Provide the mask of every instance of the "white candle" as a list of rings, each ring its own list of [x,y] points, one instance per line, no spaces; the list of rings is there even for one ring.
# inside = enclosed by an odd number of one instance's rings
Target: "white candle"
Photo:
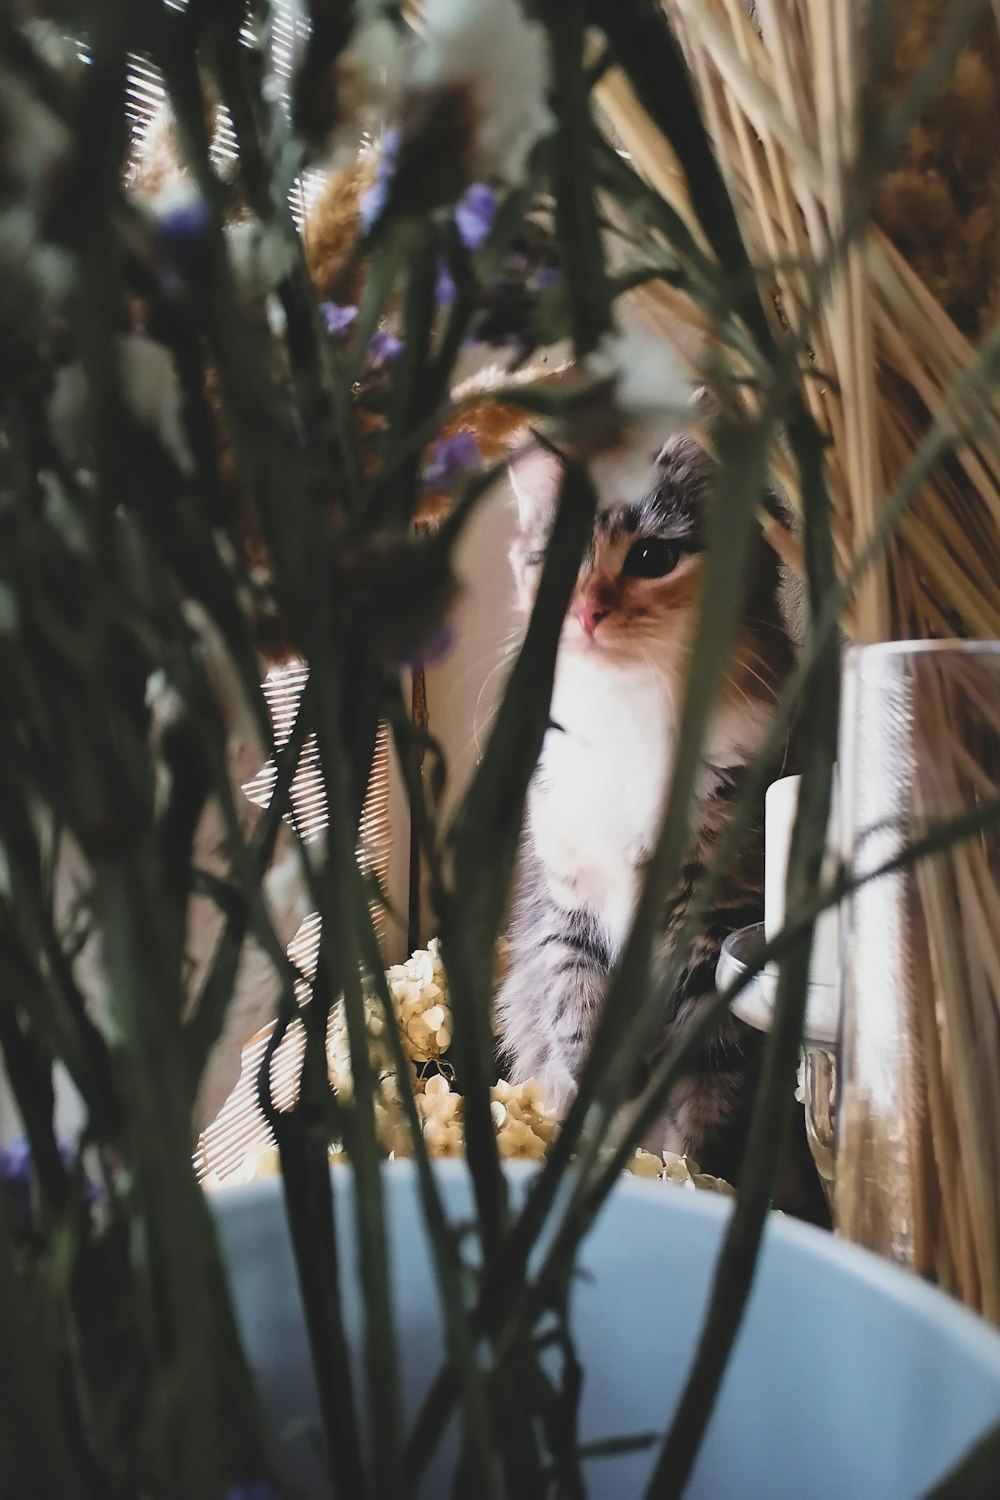
[[[785,923],[785,891],[791,834],[797,808],[800,776],[785,777],[773,784],[766,793],[765,818],[765,935],[769,941],[780,932]],[[821,1007],[828,1017],[835,1017],[839,999],[839,913],[835,906],[823,913],[816,924],[810,974],[810,985],[825,987],[827,1003]],[[837,789],[835,784],[827,842],[829,852],[826,873],[831,875],[835,867],[833,833],[837,817]],[[820,996],[810,996],[810,1014]]]

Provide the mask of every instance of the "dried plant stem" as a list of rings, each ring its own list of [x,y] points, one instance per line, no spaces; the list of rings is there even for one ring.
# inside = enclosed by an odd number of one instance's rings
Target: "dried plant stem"
[[[737,0],[662,0],[698,86],[712,138],[750,243],[772,265],[773,286],[787,319],[803,305],[802,267],[821,262],[854,207],[853,184],[860,149],[859,114],[863,83],[854,61],[863,54],[864,13],[845,3],[790,0],[762,7],[763,40]],[[833,295],[812,334],[814,363],[833,377],[825,386],[809,381],[806,394],[813,416],[832,442],[826,459],[838,566],[844,574],[914,446],[932,424],[947,390],[974,352],[884,233],[870,224],[862,240],[850,245],[835,274]],[[991,582],[1000,574],[1000,433],[995,395],[987,396],[977,445],[958,451],[968,488],[958,497],[949,469],[929,474],[919,502],[884,564],[868,572],[844,620],[859,641],[942,633],[1000,636],[1000,603]],[[605,83],[601,97],[611,123],[645,177],[691,219],[689,182],[677,187],[678,162],[669,143],[623,87]],[[884,150],[903,133],[950,66],[983,9],[968,3],[943,20],[940,46],[930,55],[894,118],[884,124]],[[663,293],[642,287],[632,298],[656,320]],[[936,540],[960,509],[963,523],[947,554]],[[684,291],[671,294],[671,316],[684,316]],[[689,297],[690,325],[696,331],[703,314]],[[901,423],[911,435],[906,445],[896,442]]]

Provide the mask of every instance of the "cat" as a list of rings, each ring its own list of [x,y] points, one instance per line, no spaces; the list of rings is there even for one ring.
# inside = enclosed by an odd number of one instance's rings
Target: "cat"
[[[648,488],[633,501],[601,504],[560,638],[548,731],[529,791],[508,940],[508,967],[496,999],[501,1049],[513,1080],[539,1079],[551,1107],[561,1113],[569,1101],[603,1002],[608,977],[626,939],[646,862],[661,823],[695,628],[702,566],[705,505],[713,463],[695,438],[683,434],[669,441],[653,462]],[[698,877],[718,843],[746,770],[761,745],[795,653],[781,603],[784,582],[777,558],[760,534],[756,535],[744,615],[706,743],[690,856],[664,918],[659,957],[667,957],[688,910]],[[695,1158],[703,1170],[733,1181],[738,1169],[764,1039],[735,1016],[729,1016],[677,1087],[646,1146]],[[720,948],[727,934],[763,920],[763,806],[759,807],[668,1004],[647,1070],[696,1012],[701,998],[712,992]],[[521,522],[511,553],[520,608],[531,608],[559,486],[558,461],[540,447],[511,469]]]

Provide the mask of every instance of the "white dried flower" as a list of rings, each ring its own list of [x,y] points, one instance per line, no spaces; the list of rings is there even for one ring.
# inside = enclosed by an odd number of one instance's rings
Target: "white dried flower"
[[[362,143],[376,136],[388,115],[393,111],[402,86],[405,63],[405,43],[399,30],[387,17],[384,6],[377,0],[360,0],[358,19],[347,46],[339,55],[335,68],[335,84],[338,119],[330,141],[333,167],[346,166],[353,162]]]
[[[656,459],[678,434],[690,430],[697,420],[696,388],[685,368],[668,345],[635,329],[606,338],[595,352],[576,365],[563,367],[551,377],[552,390],[576,397],[558,417],[538,424],[544,441],[540,443],[527,434],[511,457],[509,475],[524,523],[551,512],[561,483],[560,453],[586,462],[601,505],[619,504],[623,496],[646,494],[654,484]]]
[[[171,355],[164,346],[143,334],[134,333],[117,338],[121,392],[138,424],[152,432],[171,457],[182,474],[190,474],[194,467],[182,420],[182,393]],[[82,365],[74,361],[58,370],[49,402],[48,413],[54,438],[64,458],[75,467],[85,465],[89,455],[89,419],[86,378]]]
[[[448,1004],[444,971],[436,946],[417,951],[405,963],[391,966],[385,974],[404,1050],[411,1065],[438,1062],[451,1043],[452,1019]],[[331,1081],[335,1088],[348,1093],[352,1091],[346,1023],[341,1006],[333,1014],[328,1044],[328,1053]],[[380,1002],[373,998],[366,1001],[366,1025],[372,1066],[383,1070],[390,1068],[390,1051],[384,1034],[386,1021]],[[446,1079],[438,1074],[422,1083],[414,1071],[411,1084],[416,1090],[429,1089],[431,1095],[451,1089]]]
[[[67,462],[74,466],[85,464],[88,456],[88,422],[86,377],[81,363],[75,362],[63,366],[57,371],[48,405],[49,422],[56,445]]]
[[[29,208],[22,204],[0,214],[0,272],[8,288],[8,297],[23,278],[32,299],[37,299],[45,309],[52,309],[61,305],[76,283],[77,271],[73,256],[67,251],[42,239],[39,223]]]
[[[270,317],[269,294],[291,274],[296,264],[296,248],[286,233],[273,226],[265,226],[255,217],[227,226],[224,231],[231,269],[241,294],[249,300],[264,302]]]
[[[547,37],[541,23],[527,20],[519,0],[425,0],[422,16],[423,34],[413,60],[408,84],[413,91],[430,95],[461,94],[471,134],[465,154],[468,176],[481,179],[498,177],[514,184],[524,179],[527,158],[537,141],[552,131],[555,122],[547,103],[550,78]]]
[[[461,1126],[458,1122],[445,1124],[432,1120],[424,1126],[424,1138],[429,1154],[440,1157],[454,1157],[462,1154],[464,1147],[464,1139]]]
[[[615,383],[606,423],[581,423],[577,444],[589,461],[591,475],[601,501],[616,502],[624,495],[639,495],[649,488],[654,461],[670,437],[691,426],[694,386],[684,367],[666,342],[633,330],[611,336],[586,362],[587,373],[594,379],[611,379]]]
[[[73,258],[46,238],[46,223],[54,196],[58,195],[72,142],[71,130],[18,73],[0,66],[0,176],[4,182],[3,204],[0,208],[0,274],[3,278],[10,336],[14,336],[18,313],[25,314],[25,334],[37,313],[52,311],[62,303],[77,277]]]
[[[164,811],[168,803],[172,788],[172,777],[169,769],[158,752],[165,733],[183,720],[185,709],[183,700],[163,669],[157,669],[146,680],[145,701],[150,717],[149,735],[154,757],[154,805],[157,816]]]
[[[262,888],[265,902],[276,926],[282,929],[293,923],[296,927],[303,922],[312,910],[307,877],[300,848],[293,844],[282,857],[275,862],[264,877]]]
[[[20,198],[36,213],[43,213],[57,167],[65,157],[72,142],[71,130],[18,73],[2,66],[0,74],[0,163],[7,186],[14,185]]]
[[[508,1118],[498,1131],[497,1140],[499,1154],[503,1159],[522,1158],[538,1160],[544,1156],[547,1142],[528,1123],[511,1118],[508,1112]]]
[[[516,1085],[502,1080],[491,1089],[491,1111],[497,1132],[498,1148],[503,1157],[526,1156],[537,1159],[544,1155],[555,1134],[558,1121],[546,1108],[543,1091],[537,1080],[530,1079]]]
[[[701,1173],[697,1161],[669,1151],[660,1156],[638,1147],[626,1167],[629,1172],[637,1176],[661,1180],[689,1190],[701,1189],[728,1195],[734,1194],[731,1186],[721,1179]]]
[[[731,1185],[723,1179],[707,1174],[702,1173],[696,1170],[691,1171],[691,1183],[695,1189],[712,1191],[726,1196],[735,1197],[735,1191]]]
[[[672,1152],[664,1152],[662,1158],[663,1164],[661,1174],[664,1180],[688,1188],[693,1187],[692,1177],[687,1158]]]
[[[23,32],[45,64],[70,84],[75,82],[87,64],[86,54],[82,53],[79,44],[66,34],[64,29],[51,20],[32,17],[22,23]]]
[[[243,748],[262,765],[267,754],[258,719],[253,712],[245,687],[221,631],[201,603],[188,599],[182,606],[182,614],[195,639],[195,650],[207,678],[230,742]]]
[[[182,421],[182,392],[172,357],[163,345],[137,332],[119,339],[119,352],[123,393],[138,423],[151,431],[170,454],[182,474],[190,474],[195,468]]]
[[[636,1176],[652,1178],[659,1178],[663,1173],[664,1164],[662,1158],[638,1147],[628,1164],[628,1170]]]
[[[48,522],[60,533],[63,544],[83,558],[91,552],[92,540],[87,526],[78,508],[70,499],[62,481],[52,470],[43,469],[38,472],[39,489],[41,493],[43,512]]]

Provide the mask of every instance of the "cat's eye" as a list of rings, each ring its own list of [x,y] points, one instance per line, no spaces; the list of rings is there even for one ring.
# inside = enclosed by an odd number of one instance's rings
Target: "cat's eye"
[[[666,576],[676,568],[680,560],[681,552],[679,545],[675,542],[660,538],[646,538],[637,541],[632,545],[626,557],[623,571],[635,577],[653,579]]]

